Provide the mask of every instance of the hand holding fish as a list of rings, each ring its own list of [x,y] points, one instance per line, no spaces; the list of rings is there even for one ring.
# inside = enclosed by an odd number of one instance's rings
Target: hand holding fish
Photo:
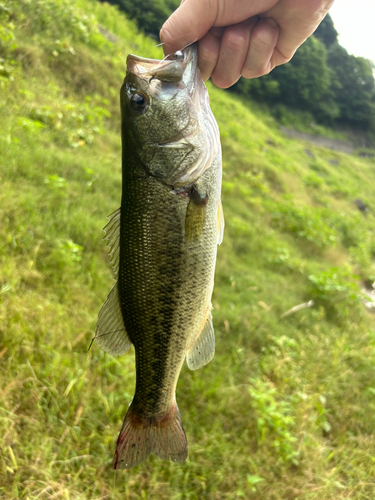
[[[163,25],[160,36],[166,54],[172,53],[199,39],[199,55],[198,64],[204,81],[211,77],[214,84],[221,88],[228,88],[242,76],[249,79],[266,75],[277,66],[289,61],[299,46],[312,34],[328,12],[334,0],[250,0],[246,1],[240,0],[182,0],[181,5]]]

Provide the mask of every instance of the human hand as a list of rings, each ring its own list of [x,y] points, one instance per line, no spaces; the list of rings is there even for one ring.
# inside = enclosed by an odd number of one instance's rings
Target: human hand
[[[221,88],[228,88],[242,76],[246,78],[256,78],[267,74],[275,67],[289,61],[299,46],[312,34],[323,19],[332,5],[334,0],[182,0],[180,7],[170,16],[161,29],[160,38],[164,45],[164,54],[171,54],[198,40],[198,65],[205,81],[210,77],[215,85]]]

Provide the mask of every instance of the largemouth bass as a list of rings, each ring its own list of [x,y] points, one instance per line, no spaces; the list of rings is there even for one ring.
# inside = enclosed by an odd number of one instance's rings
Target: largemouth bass
[[[209,106],[208,94],[197,66],[197,48],[195,44],[174,55],[173,60],[151,60],[129,55],[127,59],[127,73],[121,92],[122,132],[122,206],[113,213],[105,229],[113,267],[117,280],[98,316],[95,340],[103,350],[115,356],[122,354],[134,344],[136,363],[136,386],[134,398],[126,414],[118,440],[114,460],[114,468],[130,468],[142,463],[152,452],[164,459],[182,462],[187,458],[187,442],[175,396],[176,385],[185,357],[189,368],[194,370],[208,363],[214,355],[215,344],[211,312],[211,303],[217,247],[222,242],[224,223],[220,199],[221,185],[221,151],[218,127]]]

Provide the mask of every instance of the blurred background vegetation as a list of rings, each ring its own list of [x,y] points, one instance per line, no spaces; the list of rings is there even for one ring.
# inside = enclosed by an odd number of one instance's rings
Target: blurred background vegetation
[[[339,121],[371,133],[372,107],[349,106],[357,95],[359,104],[373,99],[373,81],[369,76],[369,62],[348,55],[336,42],[336,35],[329,19],[325,31],[302,46],[292,63],[280,69],[287,75],[283,81],[278,74],[250,83],[249,92],[286,96],[324,103],[314,92],[323,92],[337,116],[326,117],[324,106],[296,111],[269,100],[267,105],[253,102],[239,83],[237,93],[221,91],[208,84],[212,108],[220,126],[224,160],[223,201],[226,223],[224,243],[219,248],[213,300],[217,349],[212,363],[194,373],[183,367],[176,394],[189,442],[189,458],[185,464],[168,463],[153,456],[134,470],[114,472],[111,466],[117,435],[134,390],[134,350],[117,359],[105,354],[94,344],[88,353],[98,313],[113,283],[110,264],[102,240],[105,217],[119,207],[121,192],[121,156],[119,94],[129,51],[147,57],[162,57],[162,50],[116,7],[93,0],[1,0],[0,11],[0,498],[96,500],[103,499],[235,499],[294,500],[371,499],[375,498],[375,337],[374,316],[366,306],[375,278],[375,160],[372,150],[360,148],[348,155],[287,137],[280,130],[280,124],[307,130],[312,119],[324,123],[313,128],[326,136],[348,138],[348,132],[335,125]],[[152,2],[143,14],[155,7],[169,9],[174,5]],[[340,86],[346,77],[358,94]],[[157,31],[170,10],[165,10],[157,24]],[[309,56],[298,59],[304,49]],[[145,33],[155,29],[143,25]],[[312,63],[321,70],[303,65]]]

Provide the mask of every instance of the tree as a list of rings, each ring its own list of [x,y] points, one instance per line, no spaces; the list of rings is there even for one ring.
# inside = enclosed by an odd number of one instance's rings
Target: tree
[[[359,127],[365,130],[374,127],[375,119],[375,107],[374,103],[375,89],[373,73],[374,67],[373,63],[365,58],[349,55],[347,51],[337,43],[332,45],[328,52],[328,62],[335,75],[332,84],[333,91],[335,99],[340,111],[340,121]]]
[[[289,64],[276,68],[274,77],[279,84],[280,92],[284,103],[293,107],[307,110],[313,113],[316,118],[322,121],[331,121],[338,116],[338,109],[333,100],[333,94],[330,87],[332,74],[327,64],[327,52],[324,45],[314,37],[310,37],[298,50]]]
[[[139,28],[147,34],[152,36],[158,38],[160,30],[163,24],[172,12],[179,6],[179,0],[105,0],[110,3],[116,5],[132,19],[135,20]]]
[[[332,122],[338,115],[339,111],[334,101],[334,96],[331,90],[331,81],[332,73],[327,64],[327,52],[323,43],[311,36],[298,50],[292,59],[288,64],[278,67],[268,75],[254,80],[247,80],[241,79],[235,87],[234,91],[272,104],[281,103],[291,107],[311,112],[318,121]]]
[[[314,33],[314,36],[324,44],[327,49],[332,45],[338,41],[338,33],[334,26],[331,16],[328,14],[323,20]]]

